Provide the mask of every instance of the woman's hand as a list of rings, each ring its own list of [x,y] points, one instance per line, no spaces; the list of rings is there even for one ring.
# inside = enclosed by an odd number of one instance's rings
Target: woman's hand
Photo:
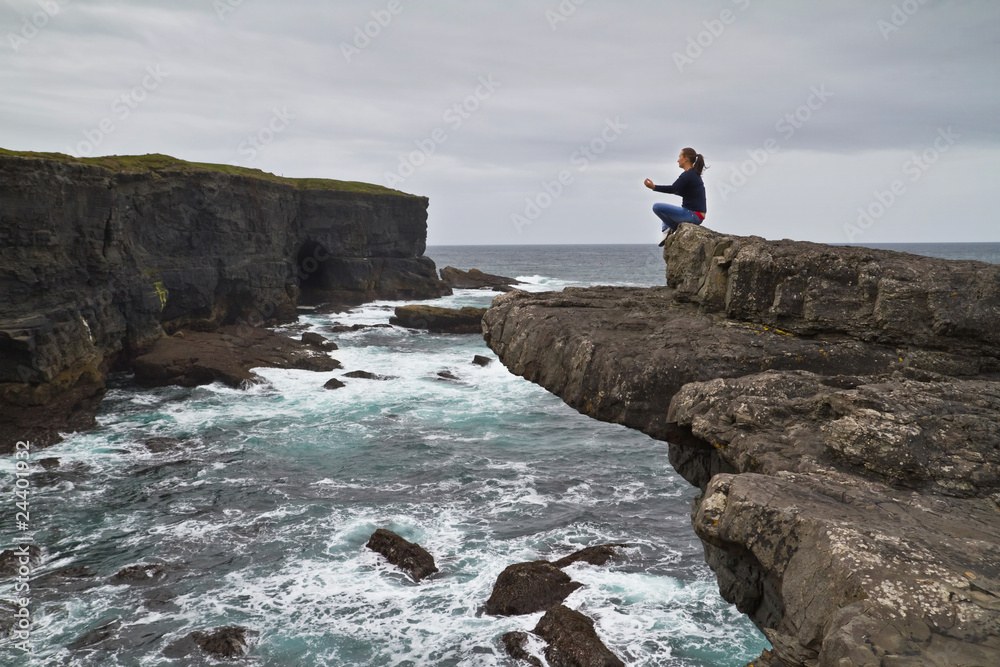
[[[650,189],[654,189],[655,185],[652,180],[647,178],[644,182],[645,186]]]

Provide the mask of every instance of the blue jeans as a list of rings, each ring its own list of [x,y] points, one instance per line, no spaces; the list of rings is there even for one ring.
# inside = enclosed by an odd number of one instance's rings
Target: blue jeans
[[[682,223],[690,223],[699,225],[703,222],[693,211],[681,207],[663,203],[658,203],[653,205],[653,211],[662,221],[661,231],[666,231],[668,228],[675,229]]]

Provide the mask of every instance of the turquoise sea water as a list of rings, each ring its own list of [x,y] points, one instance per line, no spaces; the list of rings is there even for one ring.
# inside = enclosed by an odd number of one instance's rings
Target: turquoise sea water
[[[755,657],[768,644],[748,620],[721,599],[687,515],[696,490],[673,473],[664,444],[634,431],[583,417],[543,390],[507,372],[497,361],[484,369],[470,363],[474,355],[494,356],[477,336],[440,335],[389,327],[331,334],[333,324],[385,324],[397,303],[379,302],[339,315],[305,317],[289,336],[312,330],[336,340],[343,369],[329,373],[260,369],[265,383],[244,391],[223,387],[142,389],[124,375],[114,376],[95,431],[72,435],[51,449],[33,454],[30,497],[32,529],[45,561],[31,576],[31,656],[23,655],[7,640],[0,644],[0,663],[14,665],[213,665],[205,658],[177,657],[178,642],[192,631],[239,624],[254,632],[248,665],[512,665],[496,641],[506,631],[532,629],[541,615],[496,619],[481,613],[496,577],[506,565],[526,560],[558,558],[584,546],[614,541],[631,543],[624,559],[604,567],[573,565],[566,571],[583,585],[566,602],[594,619],[604,642],[630,665],[738,666]],[[427,254],[441,267],[475,268],[521,278],[532,291],[593,284],[662,285],[663,267],[659,249],[651,246],[431,247]],[[388,527],[433,553],[441,572],[416,585],[364,547],[371,532]],[[122,568],[139,564],[162,565],[163,575],[141,585],[122,585],[110,579]],[[487,305],[494,294],[461,289],[451,297],[425,302],[450,307]],[[386,382],[345,378],[346,388],[327,392],[323,383],[357,369],[394,377]],[[142,443],[153,437],[182,438],[185,446],[155,454]],[[9,497],[16,463],[0,461],[5,493]],[[59,457],[60,467],[45,473],[36,462],[43,457]],[[12,599],[12,583],[0,585],[0,599]],[[111,622],[109,632],[80,639]],[[57,577],[72,566],[80,577]],[[440,379],[445,369],[459,379]],[[0,549],[16,545],[4,537]]]

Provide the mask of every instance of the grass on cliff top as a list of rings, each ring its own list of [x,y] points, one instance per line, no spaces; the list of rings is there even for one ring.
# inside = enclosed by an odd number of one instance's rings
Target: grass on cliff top
[[[189,162],[161,154],[150,154],[138,156],[110,156],[90,158],[79,158],[59,153],[46,153],[22,151],[13,151],[0,148],[0,157],[5,156],[52,160],[65,163],[94,165],[103,167],[117,173],[146,173],[166,171],[186,173],[215,172],[285,184],[301,190],[323,190],[375,194],[414,196],[400,191],[373,184],[359,182],[314,178],[288,178],[272,174],[261,170],[231,165]]]

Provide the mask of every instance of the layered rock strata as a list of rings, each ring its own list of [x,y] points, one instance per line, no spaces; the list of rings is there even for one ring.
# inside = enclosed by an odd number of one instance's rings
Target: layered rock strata
[[[665,245],[667,287],[644,289],[602,287],[541,294],[515,292],[497,297],[483,321],[484,338],[509,369],[561,396],[569,405],[597,419],[626,425],[668,442],[670,460],[679,473],[703,491],[693,503],[692,520],[725,597],[751,618],[773,644],[756,665],[1000,665],[1000,294],[1000,267],[983,263],[948,261],[885,251],[723,235],[685,224]]]
[[[440,270],[441,279],[450,286],[457,289],[489,289],[506,292],[512,289],[511,285],[522,284],[517,279],[485,273],[477,269],[472,269],[465,271],[449,266]]]
[[[424,329],[434,333],[479,334],[482,329],[481,321],[486,308],[463,307],[459,309],[444,308],[424,305],[406,305],[395,308],[394,316],[390,318],[390,324],[415,329]]]
[[[376,186],[315,179],[284,179],[255,170],[183,162],[165,156],[77,159],[55,154],[18,154],[0,150],[0,409],[0,451],[9,450],[17,439],[29,439],[41,446],[59,437],[55,434],[88,426],[102,394],[104,374],[117,362],[127,361],[166,333],[181,329],[213,330],[224,324],[281,322],[295,319],[297,302],[351,304],[373,299],[423,299],[451,292],[436,276],[434,263],[424,256],[428,200]]]

